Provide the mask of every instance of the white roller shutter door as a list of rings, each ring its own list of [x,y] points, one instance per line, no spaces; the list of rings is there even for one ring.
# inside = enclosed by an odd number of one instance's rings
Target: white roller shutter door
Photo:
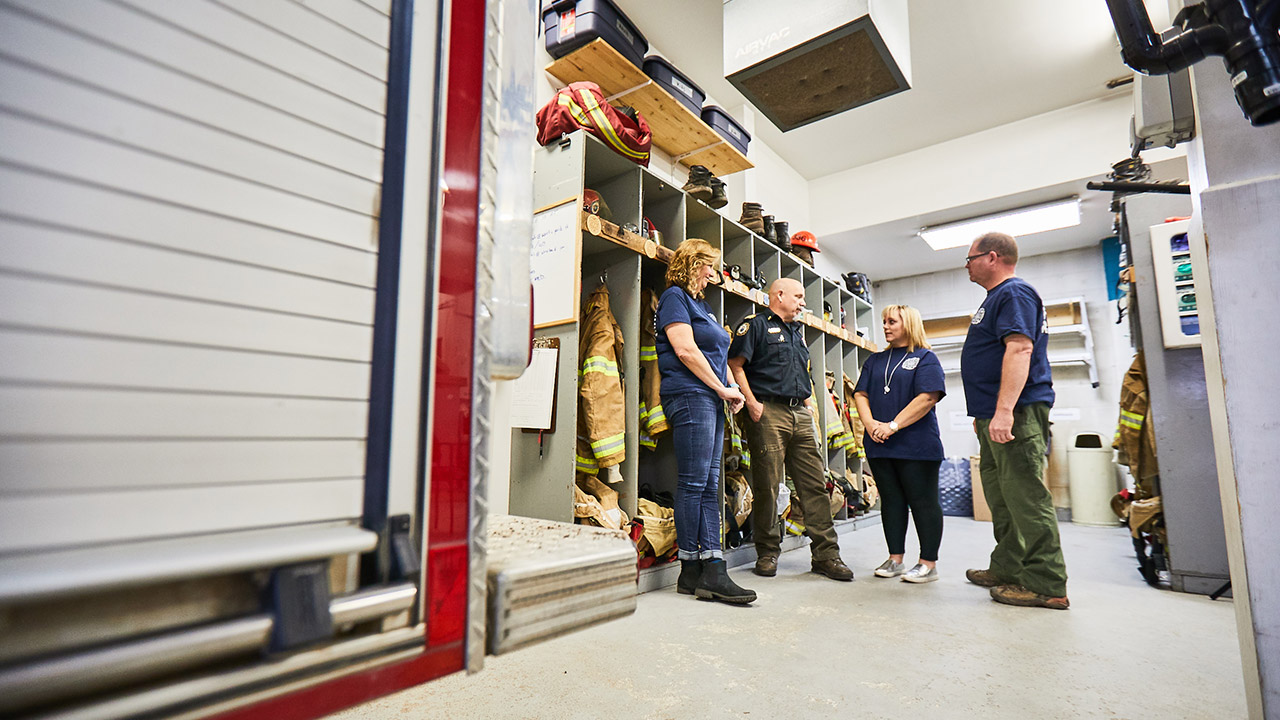
[[[357,522],[362,506],[389,29],[388,2],[379,0],[1,0],[0,5],[0,558],[146,540],[284,526],[338,526]]]

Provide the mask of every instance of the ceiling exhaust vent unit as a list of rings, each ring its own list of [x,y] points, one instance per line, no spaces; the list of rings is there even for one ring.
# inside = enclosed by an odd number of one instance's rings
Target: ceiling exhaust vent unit
[[[788,131],[910,88],[909,34],[906,1],[892,0],[724,0],[724,62],[726,78],[783,132]]]

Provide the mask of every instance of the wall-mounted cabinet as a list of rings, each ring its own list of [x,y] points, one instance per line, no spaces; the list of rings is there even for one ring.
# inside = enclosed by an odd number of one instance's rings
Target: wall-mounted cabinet
[[[763,275],[764,289],[727,277],[722,285],[708,287],[706,300],[723,324],[734,329],[748,316],[767,309],[767,284],[783,276],[802,281],[811,311],[803,317],[822,429],[831,413],[824,375],[855,379],[863,361],[875,347],[840,324],[841,309],[847,318],[868,317],[872,307],[777,247],[670,185],[665,179],[618,156],[593,137],[580,131],[536,151],[534,195],[537,208],[552,207],[572,198],[580,208],[583,190],[595,190],[609,207],[611,218],[582,213],[577,224],[579,307],[602,282],[609,288],[611,309],[623,333],[624,349],[618,364],[626,396],[626,458],[619,467],[620,481],[613,486],[623,510],[633,516],[642,486],[655,493],[675,492],[675,459],[668,432],[650,450],[639,444],[641,294],[645,288],[659,295],[665,288],[666,264],[673,249],[688,237],[702,238],[721,250],[725,270],[736,264],[743,280]],[[577,321],[537,329],[537,336],[559,339],[554,431],[543,434],[513,430],[510,509],[513,514],[571,522],[575,473],[579,329]],[[845,454],[823,450],[833,471],[844,474]],[[657,231],[657,237],[645,237],[634,231],[646,228],[646,217]],[[832,308],[827,319],[823,314],[824,303]]]

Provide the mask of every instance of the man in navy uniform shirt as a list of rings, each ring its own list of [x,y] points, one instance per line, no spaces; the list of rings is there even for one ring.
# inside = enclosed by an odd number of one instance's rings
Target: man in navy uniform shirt
[[[789,476],[796,487],[796,501],[803,513],[807,536],[811,537],[812,570],[834,580],[853,581],[853,573],[840,558],[816,430],[816,408],[810,396],[809,354],[801,323],[795,321],[805,306],[803,286],[797,280],[783,278],[772,283],[769,293],[769,312],[747,317],[736,330],[729,352],[728,364],[745,398],[745,432],[751,452],[753,487],[752,533],[757,552],[756,575],[776,576],[781,537],[776,506],[779,485]]]
[[[1047,322],[1042,300],[1032,286],[1015,276],[1018,249],[1013,236],[990,232],[974,241],[965,260],[970,280],[987,290],[987,296],[973,317],[962,352],[961,374],[969,415],[973,417],[980,448],[981,481],[991,512],[996,543],[988,569],[971,569],[965,574],[972,583],[991,588],[991,597],[999,603],[1067,610],[1066,572],[1051,494],[1042,482],[1049,429],[1049,410],[1055,398],[1047,355]]]

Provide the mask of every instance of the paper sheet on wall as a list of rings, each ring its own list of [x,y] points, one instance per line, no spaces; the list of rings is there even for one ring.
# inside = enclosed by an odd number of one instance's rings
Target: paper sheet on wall
[[[533,220],[530,261],[530,270],[534,296],[533,301],[534,326],[539,328],[577,320],[576,300],[578,295],[578,264],[579,206],[574,197],[556,206],[536,213]]]
[[[553,409],[558,355],[558,348],[534,348],[531,362],[523,374],[514,382],[511,410],[511,427],[544,430],[550,429]]]
[[[949,414],[949,423],[951,431],[973,431],[973,419],[967,415],[966,411],[961,410],[959,411],[951,411]]]

